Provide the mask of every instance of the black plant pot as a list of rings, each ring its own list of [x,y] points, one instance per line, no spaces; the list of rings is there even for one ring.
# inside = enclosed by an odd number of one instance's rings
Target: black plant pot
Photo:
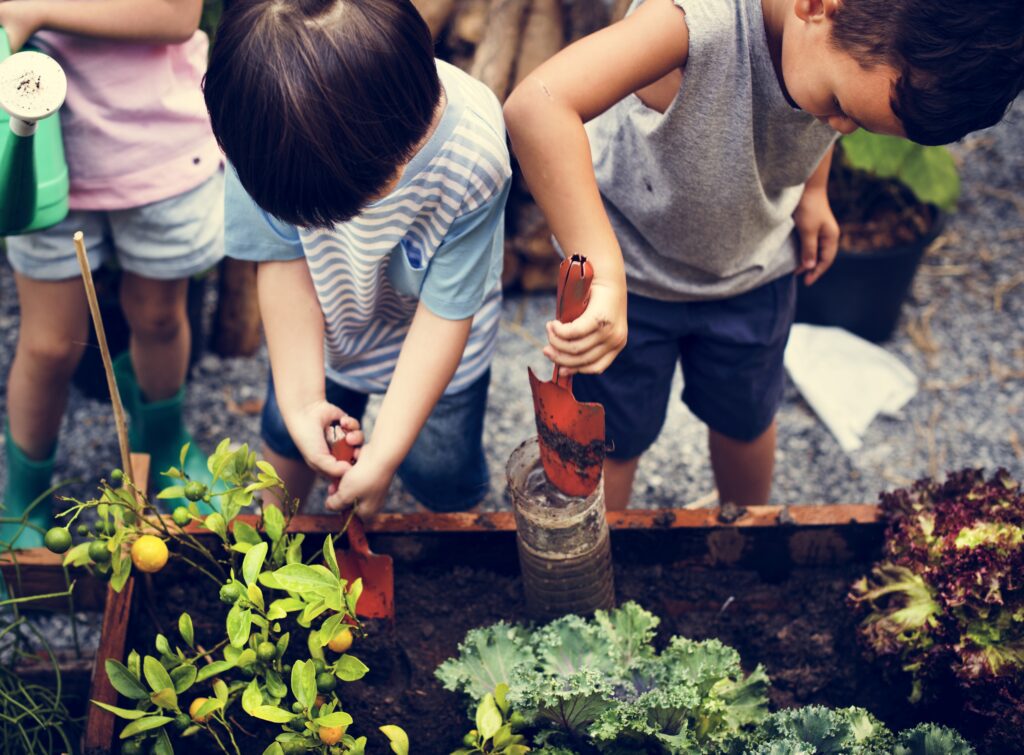
[[[94,273],[94,281],[101,315],[109,349],[113,359],[128,348],[130,331],[119,302],[120,271],[104,267]],[[82,358],[72,378],[72,383],[87,397],[109,403],[110,398],[100,352],[94,328],[89,327],[89,341]],[[192,335],[188,377],[192,367],[204,351],[205,335],[203,324],[203,302],[207,285],[207,276],[190,278],[187,297],[187,313]]]
[[[925,250],[944,228],[946,215],[939,212],[927,234],[914,243],[870,251],[848,252],[841,249],[832,266],[821,279],[811,286],[798,285],[796,321],[818,325],[839,326],[872,342],[883,342],[890,338],[898,323],[902,306]]]

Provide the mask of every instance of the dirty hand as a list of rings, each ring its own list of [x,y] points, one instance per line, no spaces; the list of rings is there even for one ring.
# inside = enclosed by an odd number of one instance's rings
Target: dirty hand
[[[810,285],[819,279],[833,263],[837,253],[839,237],[839,226],[831,209],[826,192],[822,190],[806,190],[793,216],[800,242],[800,262],[795,274],[807,273],[804,284]]]
[[[331,510],[344,510],[354,506],[357,513],[364,522],[372,520],[383,508],[392,475],[374,462],[369,444],[362,451],[360,462],[351,467],[347,473],[337,482],[330,485],[325,506]]]
[[[357,419],[347,415],[344,411],[324,400],[319,400],[306,405],[295,415],[289,418],[287,425],[293,441],[308,465],[322,475],[334,479],[342,476],[352,468],[352,463],[339,461],[332,454],[325,435],[326,430],[334,423],[338,423],[345,432],[347,442],[357,449],[365,441]]]
[[[22,2],[0,1],[0,26],[7,35],[12,53],[18,52],[32,35],[40,28],[41,20],[38,10],[33,2]]]
[[[594,278],[591,288],[589,304],[581,316],[569,323],[563,323],[556,320],[549,321],[546,326],[549,343],[544,350],[545,356],[560,367],[560,374],[567,375],[578,373],[599,374],[607,368],[625,345],[628,332],[625,282],[610,284]]]

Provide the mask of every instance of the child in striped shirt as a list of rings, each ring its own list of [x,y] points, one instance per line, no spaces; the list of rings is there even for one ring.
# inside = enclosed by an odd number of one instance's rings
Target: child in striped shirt
[[[264,452],[294,496],[305,497],[317,473],[342,480],[327,498],[328,508],[355,506],[362,517],[379,512],[395,472],[418,500],[432,510],[466,510],[486,496],[489,478],[482,443],[482,425],[500,311],[504,208],[511,172],[500,105],[490,90],[461,71],[434,58],[429,31],[410,0],[255,0],[229,6],[218,32],[206,78],[205,95],[215,133],[235,172],[229,171],[226,193],[226,252],[232,257],[258,261],[258,294],[271,363],[272,378],[262,420]],[[358,423],[371,393],[385,393],[371,439],[359,448],[355,466],[333,459],[324,437],[329,426],[338,421],[354,446],[365,440]]]

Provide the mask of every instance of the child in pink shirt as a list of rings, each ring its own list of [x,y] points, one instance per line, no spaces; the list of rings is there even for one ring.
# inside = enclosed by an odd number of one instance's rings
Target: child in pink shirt
[[[71,236],[82,229],[93,269],[115,257],[122,271],[121,302],[131,330],[130,350],[114,360],[120,391],[130,415],[131,448],[149,453],[154,474],[178,465],[179,448],[191,439],[182,422],[183,388],[191,339],[185,307],[188,278],[215,265],[223,254],[223,179],[220,153],[211,131],[200,85],[205,68],[208,41],[198,27],[203,0],[21,0],[0,3],[0,22],[15,52],[32,36],[32,45],[57,59],[68,76],[68,95],[60,117],[70,177],[70,212],[66,220],[43,232],[7,238],[7,255],[15,275],[20,307],[19,338],[7,385],[5,518],[17,517],[50,486],[59,429],[66,405],[70,378],[82,354],[90,321]],[[205,457],[192,445],[185,471],[201,480],[206,474]],[[48,502],[42,502],[30,514],[31,523],[45,529],[52,515]],[[16,539],[18,548],[41,544],[40,532],[26,527]],[[9,542],[19,528],[9,524],[0,528],[0,543]]]

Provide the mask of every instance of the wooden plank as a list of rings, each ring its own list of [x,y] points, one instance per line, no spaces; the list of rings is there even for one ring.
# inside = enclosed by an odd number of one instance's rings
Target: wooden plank
[[[100,640],[93,667],[90,694],[90,699],[116,706],[119,696],[111,684],[105,670],[105,662],[109,658],[124,662],[128,627],[134,588],[134,577],[129,577],[121,592],[116,592],[108,586]],[[110,752],[114,741],[116,719],[114,715],[90,703],[82,745],[85,755],[97,755]],[[133,453],[131,460],[136,486],[143,495],[146,491],[150,464],[149,455]]]
[[[112,705],[118,705],[118,693],[111,684],[105,670],[105,660],[111,658],[124,662],[129,617],[134,586],[134,578],[130,576],[120,593],[108,588],[108,597],[103,619],[101,637],[93,670],[89,699]],[[115,716],[95,705],[90,705],[83,740],[83,748],[86,755],[108,753],[114,740]]]

